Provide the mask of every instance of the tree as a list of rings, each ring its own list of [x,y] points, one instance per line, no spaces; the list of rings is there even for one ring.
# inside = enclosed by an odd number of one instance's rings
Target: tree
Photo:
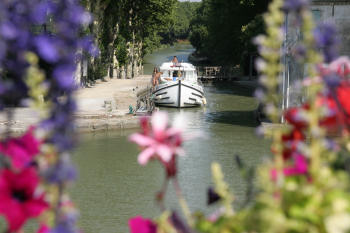
[[[244,28],[247,28],[247,25],[254,20],[256,16],[260,14],[266,10],[269,0],[203,0],[202,4],[196,12],[196,16],[191,22],[191,35],[190,40],[196,49],[198,54],[207,58],[214,63],[222,65],[232,65],[239,64],[241,59],[242,53],[247,50],[251,50],[256,49],[250,44],[251,39],[261,31],[260,29],[255,31],[249,31],[249,34],[244,32]],[[249,38],[248,37],[243,34],[249,35]]]
[[[108,71],[112,71],[120,68],[127,71],[126,77],[133,77],[137,75],[142,65],[142,59],[145,54],[152,51],[160,45],[162,39],[160,35],[167,33],[174,20],[174,11],[177,0],[83,0],[82,3],[94,16],[94,22],[88,31],[93,34],[101,52],[101,56],[91,62],[92,71],[97,78],[104,77]]]

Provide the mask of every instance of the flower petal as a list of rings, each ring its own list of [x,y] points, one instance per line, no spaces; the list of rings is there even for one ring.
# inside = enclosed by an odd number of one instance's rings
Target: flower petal
[[[38,199],[33,199],[26,202],[23,205],[26,215],[30,217],[36,217],[40,215],[43,211],[49,207],[48,203],[45,202],[43,196]]]
[[[167,113],[163,112],[158,112],[154,113],[151,120],[152,126],[153,131],[155,138],[159,138],[159,136],[163,135],[167,127],[168,123],[168,117]]]
[[[154,143],[154,140],[150,137],[143,135],[144,134],[134,133],[136,134],[132,134],[129,138],[129,140],[136,143],[141,146],[148,146]]]
[[[21,229],[21,228],[26,221],[27,217],[24,212],[22,208],[20,203],[13,199],[8,199],[5,204],[2,199],[1,202],[0,207],[0,213],[4,215],[8,223],[8,227],[11,233],[12,232],[16,232]]]
[[[165,145],[161,145],[163,144],[157,146],[156,152],[161,159],[165,162],[169,162],[171,159],[173,153],[172,152],[171,148],[169,146]]]
[[[148,161],[152,156],[155,153],[155,149],[152,147],[148,147],[150,148],[147,148],[140,153],[138,157],[138,163],[141,165],[146,165]]]

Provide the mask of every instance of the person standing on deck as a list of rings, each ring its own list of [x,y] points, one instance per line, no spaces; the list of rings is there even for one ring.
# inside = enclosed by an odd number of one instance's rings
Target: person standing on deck
[[[171,62],[176,66],[179,64],[178,60],[176,56],[174,56]]]

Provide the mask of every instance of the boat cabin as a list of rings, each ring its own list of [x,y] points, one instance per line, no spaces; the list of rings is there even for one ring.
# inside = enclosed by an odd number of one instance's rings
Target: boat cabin
[[[191,64],[187,63],[179,63],[175,64],[171,62],[167,62],[169,63],[163,63],[161,67],[160,66],[160,71],[163,72],[161,79],[162,82],[171,81],[183,80],[191,82],[197,82],[197,75],[195,67]]]

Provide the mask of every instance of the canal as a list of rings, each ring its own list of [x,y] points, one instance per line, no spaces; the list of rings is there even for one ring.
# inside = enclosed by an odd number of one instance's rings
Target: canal
[[[253,111],[258,105],[252,96],[252,87],[228,83],[217,84],[205,86],[205,93],[208,104],[205,108],[181,109],[161,109],[169,112],[171,118],[178,114],[182,114],[187,122],[187,132],[201,131],[205,136],[185,143],[186,156],[179,159],[179,178],[182,189],[192,211],[205,210],[208,214],[212,209],[206,209],[206,191],[211,182],[210,166],[213,161],[219,162],[222,166],[226,180],[230,185],[236,196],[238,206],[243,197],[246,186],[237,169],[233,155],[238,154],[248,165],[255,165],[261,162],[264,156],[269,155],[268,142],[255,136],[256,123]],[[158,163],[153,162],[143,168],[137,164],[137,155],[139,151],[137,146],[128,142],[127,136],[134,131],[124,131],[82,135],[81,142],[74,155],[74,161],[78,167],[80,175],[78,181],[70,190],[73,200],[81,211],[80,225],[85,233],[128,233],[127,219],[136,215],[142,215],[146,217],[154,217],[161,214],[154,202],[154,194],[159,190],[164,176],[162,167]],[[166,60],[170,60],[172,56],[176,55],[180,61],[186,61],[193,48],[189,45],[176,45],[176,46],[158,51],[146,57],[145,72],[149,74],[155,65],[159,65]],[[169,193],[166,197],[166,204],[169,209],[177,208],[173,189],[169,189]]]

